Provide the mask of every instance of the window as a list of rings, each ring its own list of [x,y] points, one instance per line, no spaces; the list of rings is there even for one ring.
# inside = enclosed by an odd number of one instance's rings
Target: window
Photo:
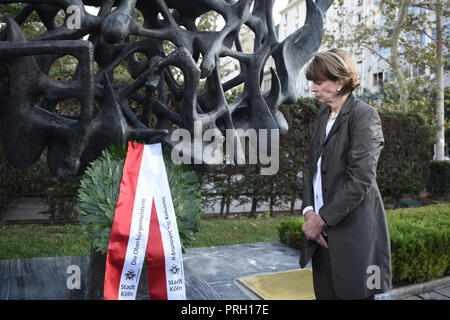
[[[384,82],[392,82],[394,79],[394,75],[392,71],[384,71],[383,74],[383,78]]]
[[[265,78],[263,84],[262,91],[265,92],[269,91],[271,87],[271,79],[269,78]]]
[[[422,33],[421,36],[420,44],[422,47],[426,45],[426,37],[425,33]]]
[[[374,73],[373,76],[373,86],[382,86],[383,84],[383,72],[378,72],[380,73]]]
[[[358,61],[358,64],[357,62],[359,73],[358,78],[361,79],[362,77],[363,69],[362,65],[362,61]]]

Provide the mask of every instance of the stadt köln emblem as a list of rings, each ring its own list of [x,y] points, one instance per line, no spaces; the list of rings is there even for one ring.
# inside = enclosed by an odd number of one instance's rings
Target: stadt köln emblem
[[[176,265],[174,264],[169,270],[172,274],[173,275],[177,275],[180,270],[180,268]]]
[[[125,275],[126,280],[133,280],[136,276],[136,275],[132,269],[130,269]]]

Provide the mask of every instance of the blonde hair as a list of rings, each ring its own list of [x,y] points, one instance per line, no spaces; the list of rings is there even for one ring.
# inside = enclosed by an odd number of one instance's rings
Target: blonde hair
[[[327,79],[334,81],[341,79],[345,82],[339,94],[344,95],[353,91],[361,84],[358,78],[359,70],[357,65],[354,61],[345,51],[338,49],[332,49],[324,52],[317,53],[306,69],[306,78],[311,81],[322,81]]]

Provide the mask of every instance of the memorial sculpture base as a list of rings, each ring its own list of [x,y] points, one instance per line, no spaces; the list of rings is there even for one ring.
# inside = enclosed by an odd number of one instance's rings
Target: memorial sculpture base
[[[87,300],[103,300],[104,290],[104,282],[106,262],[106,255],[93,249],[91,249],[88,272],[87,289]],[[149,300],[148,285],[148,277],[147,272],[145,266],[143,266],[140,279],[139,278],[138,291],[136,296],[136,300]]]

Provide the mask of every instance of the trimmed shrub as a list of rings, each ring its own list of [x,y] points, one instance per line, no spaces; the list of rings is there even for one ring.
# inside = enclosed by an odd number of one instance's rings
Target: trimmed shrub
[[[304,238],[304,234],[302,230],[302,227],[305,222],[305,218],[301,217],[302,218],[293,218],[283,221],[275,227],[279,231],[280,240],[281,242],[291,247],[301,249],[301,245]]]
[[[430,174],[430,168],[429,161],[432,157],[433,153],[432,149],[433,143],[433,132],[431,127],[425,125],[425,122],[419,114],[408,114],[386,110],[379,110],[385,140],[385,144],[379,159],[377,173],[377,180],[382,196],[394,199],[398,202],[403,195],[413,195],[417,196],[424,190]]]
[[[450,227],[450,204],[441,204],[417,208],[407,208],[387,211],[387,217],[390,235],[392,262],[392,280],[394,285],[407,282],[421,282],[441,277],[450,274],[450,245],[449,241]],[[293,218],[281,222],[277,227],[281,242],[301,250],[301,244],[304,236],[301,228],[304,222],[303,218]]]
[[[433,197],[444,197],[450,195],[450,161],[430,161],[430,179],[428,180],[427,189]]]
[[[389,211],[387,215],[391,240],[393,275],[394,282],[419,282],[443,276],[449,273],[450,269],[450,245],[449,241],[450,219],[450,204],[442,204],[410,209],[401,209],[393,211]]]

